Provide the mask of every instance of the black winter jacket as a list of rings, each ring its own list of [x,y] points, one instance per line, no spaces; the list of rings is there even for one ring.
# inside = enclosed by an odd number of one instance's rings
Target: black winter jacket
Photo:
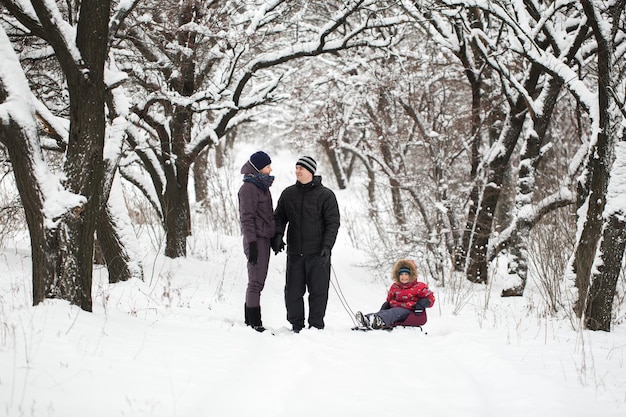
[[[286,188],[282,193],[279,199],[274,213],[277,235],[283,236],[288,224],[287,235],[287,254],[307,255],[320,253],[322,248],[327,246],[330,250],[334,246],[340,224],[340,215],[337,200],[332,190],[323,186],[321,180],[321,176],[315,176],[309,184],[303,184],[299,182]]]

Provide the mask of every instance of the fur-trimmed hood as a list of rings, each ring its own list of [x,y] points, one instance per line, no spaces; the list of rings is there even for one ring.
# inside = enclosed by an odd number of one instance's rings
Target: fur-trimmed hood
[[[411,277],[410,281],[411,283],[417,280],[418,274],[417,268],[415,262],[409,259],[402,259],[397,261],[394,265],[392,272],[392,281],[399,283],[399,276],[398,271],[404,267],[410,269],[410,277]]]

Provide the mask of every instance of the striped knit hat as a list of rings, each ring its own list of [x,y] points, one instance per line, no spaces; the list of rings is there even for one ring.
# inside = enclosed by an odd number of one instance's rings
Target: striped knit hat
[[[296,165],[299,165],[303,167],[313,174],[315,174],[317,166],[316,162],[312,157],[308,156],[302,156],[296,163]]]

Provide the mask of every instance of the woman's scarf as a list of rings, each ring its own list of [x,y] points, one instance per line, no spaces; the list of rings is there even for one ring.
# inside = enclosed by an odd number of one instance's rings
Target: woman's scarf
[[[255,185],[262,190],[267,191],[273,182],[275,177],[269,175],[258,173],[251,174],[246,174],[243,179],[244,182],[249,182]]]

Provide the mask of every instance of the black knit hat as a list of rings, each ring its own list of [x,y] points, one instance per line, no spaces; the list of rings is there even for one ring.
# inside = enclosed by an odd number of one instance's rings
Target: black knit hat
[[[410,275],[411,272],[409,268],[407,267],[401,267],[398,271],[398,275],[405,273]]]
[[[312,157],[308,156],[302,156],[296,163],[296,165],[299,165],[303,167],[313,174],[315,174],[317,166],[316,162]]]
[[[268,154],[262,151],[259,151],[251,155],[249,160],[250,162],[257,171],[259,171],[265,167],[271,164],[271,159]]]

